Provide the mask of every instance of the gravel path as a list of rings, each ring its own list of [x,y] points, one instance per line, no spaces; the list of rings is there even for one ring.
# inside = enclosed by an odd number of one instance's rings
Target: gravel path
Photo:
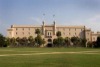
[[[46,53],[48,52],[36,53],[30,53],[26,54],[28,53],[24,54],[1,54],[0,56],[22,56],[35,55],[41,55],[54,54],[96,54],[100,55],[100,51],[81,51],[77,52],[50,52]],[[30,52],[32,52],[31,50]]]

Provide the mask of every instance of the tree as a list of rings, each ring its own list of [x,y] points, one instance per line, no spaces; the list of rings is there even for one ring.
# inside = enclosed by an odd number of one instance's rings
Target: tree
[[[21,40],[20,44],[23,46],[27,46],[28,44],[28,39],[26,37],[22,37],[24,38],[21,38]]]
[[[35,41],[37,44],[37,46],[39,46],[43,44],[43,41],[41,40],[43,40],[41,36],[39,35],[38,34],[36,38],[35,36]]]
[[[10,41],[11,38],[7,38],[9,37],[5,38],[5,43],[4,47],[6,47],[10,45],[11,44]]]
[[[35,45],[35,41],[33,37],[31,36],[29,36],[28,39],[28,43],[29,45],[27,46],[34,46]]]
[[[29,42],[32,42],[34,40],[32,36],[29,36],[28,39]]]
[[[57,39],[55,39],[57,38],[53,39],[53,43],[54,47],[57,46]]]
[[[41,33],[40,29],[36,29],[35,32],[35,34],[39,35]]]
[[[77,37],[71,37],[71,41],[76,48],[77,44],[78,46],[80,42],[80,39]]]
[[[57,44],[58,46],[62,46],[64,44],[64,40],[63,37],[58,37],[57,40]]]
[[[35,41],[37,44],[37,46],[40,46],[42,43],[42,37],[40,35],[41,31],[40,33],[40,29],[36,29],[35,32],[36,35],[37,33],[37,37],[35,37]]]
[[[42,40],[43,48],[45,43],[46,43],[45,39]]]
[[[3,47],[5,44],[5,38],[1,33],[0,35],[0,47]]]
[[[16,46],[21,46],[21,38],[17,37],[16,40]]]
[[[81,43],[82,47],[87,47],[86,44],[87,40],[84,38],[85,39],[81,39]]]
[[[89,41],[88,43],[87,41],[87,47],[92,47],[93,43]]]
[[[60,37],[61,36],[61,32],[59,30],[56,34],[57,37]]]
[[[98,48],[99,46],[100,48],[100,36],[98,36],[97,39],[96,43]]]
[[[57,46],[62,46],[64,44],[64,40],[61,36],[61,32],[59,31],[56,33],[57,39],[54,40],[57,40],[53,43],[57,43]]]
[[[70,44],[70,38],[66,37],[64,40],[65,42],[65,46],[69,46]]]
[[[58,37],[58,38],[53,39],[53,44],[54,48],[55,46],[59,46],[57,47],[63,46],[64,42],[64,39],[62,37]]]

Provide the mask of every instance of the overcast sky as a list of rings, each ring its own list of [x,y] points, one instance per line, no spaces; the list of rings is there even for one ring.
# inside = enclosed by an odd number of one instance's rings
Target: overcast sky
[[[41,25],[43,20],[45,20],[45,23],[48,24],[52,24],[54,20],[56,20],[56,24],[59,25],[84,25],[88,28],[90,28],[94,31],[100,31],[100,0],[0,0],[0,33],[3,33],[1,34],[6,35],[7,32],[6,31],[8,27],[9,29],[12,24],[27,25]],[[53,16],[53,15],[55,15],[54,19]],[[45,14],[45,16],[42,15]]]

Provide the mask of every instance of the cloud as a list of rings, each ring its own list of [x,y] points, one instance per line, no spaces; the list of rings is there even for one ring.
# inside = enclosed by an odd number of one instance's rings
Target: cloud
[[[92,30],[96,32],[96,31],[100,31],[100,14],[98,14],[91,17],[92,18],[87,19],[85,23],[87,26],[92,28]]]
[[[88,28],[92,28],[90,29],[95,32],[100,31],[100,14],[97,14],[95,15],[85,19],[76,19],[70,22],[71,25],[84,25]]]
[[[97,23],[98,22],[99,24],[100,20],[100,14],[98,14],[88,19],[88,21],[95,22]]]

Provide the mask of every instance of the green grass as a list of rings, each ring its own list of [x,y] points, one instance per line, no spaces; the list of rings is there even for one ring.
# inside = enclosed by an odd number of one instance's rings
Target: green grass
[[[8,55],[6,56],[0,56],[0,67],[100,67],[100,49],[84,48],[0,48],[0,55]],[[52,52],[82,52],[80,53],[68,53],[56,54],[52,54]],[[39,53],[50,53],[48,54],[37,54]],[[28,55],[20,55],[22,54],[30,54]],[[95,53],[97,54],[94,54]]]

